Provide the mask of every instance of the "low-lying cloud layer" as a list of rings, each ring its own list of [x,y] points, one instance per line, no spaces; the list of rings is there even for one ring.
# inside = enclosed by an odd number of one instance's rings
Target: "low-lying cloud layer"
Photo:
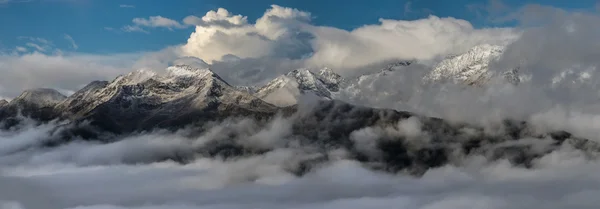
[[[117,142],[102,144],[91,142],[74,142],[56,147],[36,147],[54,125],[30,126],[19,132],[0,132],[0,205],[4,208],[50,209],[69,208],[223,208],[386,208],[394,207],[427,209],[432,208],[501,208],[505,209],[538,208],[594,208],[598,203],[596,197],[600,188],[600,177],[588,174],[600,171],[600,165],[581,152],[566,146],[535,161],[532,169],[515,168],[507,161],[487,162],[481,157],[473,156],[465,160],[462,167],[446,166],[431,170],[420,178],[375,172],[364,167],[358,162],[346,158],[343,150],[333,150],[328,153],[330,161],[315,168],[301,178],[288,171],[298,160],[310,159],[313,154],[306,147],[288,148],[278,148],[257,156],[224,160],[199,157],[185,165],[170,161],[154,162],[161,155],[193,149],[212,140],[219,140],[221,131],[232,129],[251,131],[252,121],[240,120],[216,125],[204,134],[191,138],[184,137],[185,132],[176,133],[154,132],[127,137]],[[250,137],[251,145],[275,147],[288,136],[286,122],[278,119],[264,129],[255,133]],[[398,125],[401,134],[416,136],[418,120],[410,119]],[[371,135],[379,135],[375,131],[364,130],[356,133],[353,138],[364,143],[356,145],[366,149]]]

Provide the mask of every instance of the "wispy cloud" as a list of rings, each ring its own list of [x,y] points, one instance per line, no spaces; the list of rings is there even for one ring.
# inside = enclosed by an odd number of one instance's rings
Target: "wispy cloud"
[[[139,26],[137,26],[127,25],[122,28],[123,31],[128,32],[136,32],[149,33],[148,31],[143,29]]]
[[[25,52],[28,50],[26,48],[21,46],[17,46],[16,48],[15,46],[15,50],[18,52]]]
[[[34,0],[0,0],[0,5],[3,5],[11,3],[19,3],[30,2]]]
[[[134,25],[128,25],[123,27],[122,30],[126,32],[139,32],[150,33],[143,28],[166,28],[170,30],[176,29],[180,29],[188,27],[188,26],[177,21],[172,19],[167,18],[160,16],[152,16],[148,18],[134,18],[132,21]]]
[[[41,46],[38,44],[34,44],[36,43],[28,42],[30,43],[26,43],[26,47],[27,46],[31,48],[35,48],[34,49],[41,52],[45,52],[47,49],[47,47]]]
[[[26,46],[40,52],[46,52],[52,49],[53,43],[50,41],[46,39],[37,37],[20,36],[16,39],[27,41],[27,43],[25,43]]]
[[[413,12],[411,6],[412,6],[412,2],[411,1],[407,1],[404,6],[404,14],[405,16]]]
[[[130,5],[122,4],[118,6],[121,8],[135,8],[135,5]]]
[[[417,15],[420,16],[424,15],[426,16],[430,15],[434,13],[431,9],[425,8],[415,8],[413,4],[413,1],[408,1],[404,4],[404,8],[403,13],[405,17],[408,16],[413,16]]]
[[[490,21],[496,17],[497,16],[507,12],[511,10],[510,6],[509,6],[504,2],[501,0],[488,0],[487,3],[478,3],[466,5],[467,9],[472,12],[479,18],[484,18]]]
[[[22,40],[27,40],[35,42],[38,42],[44,44],[52,44],[51,42],[46,39],[37,37],[22,36],[18,36],[20,37],[17,37],[17,39]]]
[[[76,50],[78,49],[78,46],[75,41],[70,35],[66,34],[64,34],[64,38],[70,43],[72,48]]]

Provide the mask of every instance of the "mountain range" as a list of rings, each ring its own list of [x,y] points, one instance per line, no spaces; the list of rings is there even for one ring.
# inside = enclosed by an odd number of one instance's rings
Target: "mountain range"
[[[10,102],[0,101],[0,120],[3,129],[17,130],[24,124],[23,117],[30,118],[39,123],[46,123],[54,121],[67,121],[52,132],[44,146],[53,146],[78,140],[92,140],[103,142],[119,140],[120,136],[161,129],[173,131],[188,129],[195,133],[202,133],[212,123],[238,117],[255,121],[262,130],[279,117],[291,123],[292,131],[284,137],[296,139],[303,146],[315,148],[324,152],[337,149],[347,150],[349,157],[365,163],[370,168],[392,172],[405,172],[415,175],[421,175],[428,169],[449,164],[460,164],[461,155],[484,155],[490,160],[507,159],[515,165],[527,167],[532,161],[566,144],[588,152],[600,152],[600,145],[595,142],[574,136],[567,132],[559,130],[539,132],[525,122],[506,120],[492,129],[474,124],[458,123],[398,110],[373,108],[340,99],[357,93],[353,90],[369,79],[372,83],[392,73],[415,64],[412,60],[392,63],[379,71],[354,78],[344,78],[328,68],[318,69],[297,69],[276,78],[260,88],[233,86],[207,67],[176,65],[167,68],[165,73],[140,70],[119,76],[111,81],[94,81],[68,97],[53,89],[37,89],[27,90]],[[421,78],[424,83],[436,80],[450,79],[454,82],[472,84],[476,81],[483,83],[482,77],[489,78],[488,64],[501,55],[501,47],[485,45],[477,47],[462,55],[449,57],[434,67],[432,71]],[[270,148],[250,146],[238,140],[231,140],[239,134],[233,131],[223,136],[222,140],[207,144],[193,153],[157,153],[156,160],[174,160],[185,164],[196,155],[227,158],[264,153]],[[300,176],[313,166],[327,161],[327,154],[305,162],[293,172]],[[315,101],[303,103],[302,97],[315,97]],[[524,138],[532,139],[522,143],[510,143]],[[356,135],[367,134],[368,141]],[[515,79],[517,71],[510,71]],[[282,146],[298,146],[291,143]]]

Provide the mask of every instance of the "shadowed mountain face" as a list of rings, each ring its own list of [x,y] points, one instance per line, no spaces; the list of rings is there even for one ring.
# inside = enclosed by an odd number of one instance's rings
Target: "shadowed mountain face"
[[[103,142],[117,141],[127,135],[145,131],[164,129],[171,131],[188,130],[190,139],[209,130],[212,125],[230,120],[248,120],[253,122],[241,129],[223,128],[217,133],[219,137],[200,146],[175,152],[157,153],[150,161],[174,160],[183,163],[189,162],[198,156],[217,157],[228,159],[261,154],[276,148],[293,148],[313,153],[312,157],[299,161],[290,171],[295,174],[301,175],[333,157],[329,153],[340,150],[345,157],[357,160],[372,169],[421,175],[429,169],[450,164],[460,165],[465,156],[474,155],[482,156],[491,161],[505,159],[517,166],[530,167],[532,161],[563,146],[570,146],[591,153],[600,152],[600,146],[596,142],[576,137],[565,131],[539,132],[526,123],[507,120],[492,127],[452,123],[441,119],[422,116],[407,112],[358,106],[335,100],[327,100],[285,107],[276,107],[252,95],[247,91],[231,86],[210,70],[180,65],[168,68],[165,76],[145,71],[138,71],[121,76],[110,82],[96,80],[67,98],[53,90],[45,89],[29,90],[7,104],[0,106],[0,119],[5,128],[18,128],[19,114],[38,121],[65,120],[70,122],[51,131],[49,139],[40,146],[54,146],[78,140],[89,140]],[[247,137],[242,131],[260,132],[265,130],[280,131],[278,143],[259,144],[254,141],[264,142],[270,135]],[[327,71],[322,71],[318,84],[335,84],[340,82],[340,78]],[[125,163],[149,163],[133,161]]]
[[[40,121],[48,121],[57,118],[57,112],[55,108],[56,105],[67,97],[57,91],[52,89],[39,88],[41,89],[33,89],[27,90],[10,102],[6,102],[5,100],[0,101],[0,118],[4,119],[16,117],[21,114]],[[15,122],[7,122],[4,124],[11,124]]]

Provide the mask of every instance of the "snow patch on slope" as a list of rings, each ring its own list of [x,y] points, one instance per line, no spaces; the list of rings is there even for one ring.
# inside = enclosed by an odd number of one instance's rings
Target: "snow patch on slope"
[[[282,106],[286,106],[296,104],[300,95],[309,94],[313,94],[321,98],[328,99],[332,99],[339,90],[340,86],[344,81],[342,77],[328,68],[324,68],[315,73],[308,69],[303,68],[301,69],[293,70],[285,75],[279,76],[264,86],[257,90],[255,96],[275,105]]]
[[[203,77],[214,74],[209,68],[197,68],[186,65],[175,65],[177,66],[172,66],[167,68],[167,77]]]
[[[157,73],[151,70],[145,69],[141,69],[129,73],[125,75],[117,77],[111,84],[120,85],[132,85],[143,82],[157,75]]]
[[[503,46],[484,44],[472,48],[467,52],[463,54],[449,57],[438,64],[434,68],[425,78],[426,81],[439,81],[449,79],[457,83],[472,82],[479,79],[483,79],[489,76],[488,73],[488,69],[490,62],[499,58],[505,50]]]

